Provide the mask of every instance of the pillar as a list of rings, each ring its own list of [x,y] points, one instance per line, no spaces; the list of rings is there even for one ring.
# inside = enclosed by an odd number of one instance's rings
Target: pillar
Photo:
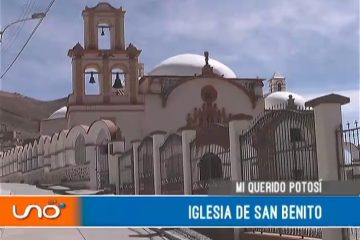
[[[240,134],[241,135],[242,131],[246,130],[250,124],[250,120],[252,119],[252,116],[243,114],[238,114],[231,117],[229,123],[229,130],[230,146],[230,150],[231,172],[231,179],[235,181],[241,181],[242,179],[242,171],[240,162],[241,160],[240,144],[239,139]]]
[[[342,123],[341,106],[350,102],[350,98],[335,94],[329,94],[309,101],[305,103],[305,107],[311,107],[314,109],[316,142],[317,148],[318,172],[319,179],[326,181],[329,180],[338,180],[338,171],[337,148],[335,131],[339,128]],[[322,231],[322,240],[343,240],[342,229],[323,228]]]
[[[190,195],[192,194],[192,190],[191,169],[191,157],[190,144],[196,137],[196,130],[192,129],[183,129],[182,131],[181,129],[182,140],[182,144],[183,164],[183,168],[184,188],[184,195]]]
[[[109,146],[109,152],[108,156],[109,166],[109,183],[115,187],[116,194],[119,194],[118,189],[119,191],[119,185],[120,183],[119,178],[120,174],[119,169],[119,157],[124,153],[125,147],[125,141],[121,140],[119,141],[115,141],[110,143]]]
[[[132,144],[133,153],[134,169],[134,189],[135,195],[139,195],[139,174],[138,169],[139,165],[138,158],[138,148],[140,144],[140,140],[135,140],[131,142]]]
[[[154,183],[155,195],[161,195],[161,181],[160,156],[160,152],[159,150],[162,145],[163,145],[165,138],[165,136],[166,132],[160,131],[156,131],[158,132],[154,132],[151,134],[153,139],[153,157],[154,177]]]
[[[236,181],[242,181],[242,171],[240,162],[241,160],[241,155],[239,137],[243,131],[247,129],[250,124],[250,120],[252,119],[252,116],[244,114],[239,114],[232,116],[229,120],[229,127],[230,149],[231,172],[231,180]],[[239,239],[239,235],[245,229],[239,228],[234,228],[234,240]]]
[[[127,56],[129,57],[129,70],[128,75],[126,80],[129,82],[125,83],[130,87],[127,87],[128,91],[129,91],[130,103],[135,104],[137,103],[138,93],[139,84],[138,77],[138,56],[140,55],[141,51],[131,44],[129,44],[129,45],[126,49]]]

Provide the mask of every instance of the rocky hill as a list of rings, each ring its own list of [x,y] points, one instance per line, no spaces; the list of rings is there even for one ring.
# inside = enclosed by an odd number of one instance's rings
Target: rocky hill
[[[0,91],[0,123],[3,123],[7,125],[9,129],[13,129],[20,132],[23,139],[37,137],[39,134],[39,125],[41,120],[48,117],[55,111],[65,105],[67,98],[63,98],[50,101],[42,101],[28,97],[22,95],[17,93],[12,93]]]

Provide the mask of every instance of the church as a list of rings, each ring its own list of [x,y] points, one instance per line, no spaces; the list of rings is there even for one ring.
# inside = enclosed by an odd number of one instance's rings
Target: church
[[[107,189],[116,194],[206,194],[213,179],[234,180],[318,180],[323,170],[334,166],[320,168],[319,159],[325,156],[319,148],[327,147],[329,136],[335,145],[335,137],[318,131],[327,126],[319,122],[336,114],[333,132],[337,130],[341,122],[341,105],[348,103],[351,99],[335,94],[331,94],[308,101],[298,94],[286,91],[286,77],[276,72],[268,79],[256,77],[246,78],[236,75],[234,71],[218,60],[213,59],[207,50],[203,55],[186,53],[170,57],[160,63],[148,73],[144,73],[144,64],[140,61],[142,51],[132,43],[126,44],[124,31],[125,11],[121,8],[116,8],[107,3],[100,3],[93,7],[85,7],[82,13],[84,26],[84,43],[76,43],[68,52],[72,68],[72,91],[67,100],[67,104],[41,121],[40,128],[41,137],[23,146],[19,146],[0,153],[0,179],[4,182],[23,182],[33,184],[60,184],[70,188]],[[335,109],[321,108],[324,104],[329,104]],[[340,157],[336,152],[331,158],[336,160]]]
[[[116,8],[107,3],[100,3],[93,7],[85,7],[82,13],[84,24],[84,43],[76,43],[68,52],[72,68],[72,91],[68,97],[67,104],[41,121],[40,130],[41,136],[30,143],[0,152],[0,182],[19,182],[62,189],[61,194],[75,194],[74,189],[86,189],[110,194],[139,195],[208,194],[213,181],[233,181],[259,180],[263,181],[288,180],[351,180],[359,177],[359,127],[342,129],[341,106],[350,102],[348,97],[330,93],[307,101],[302,96],[286,90],[286,77],[276,72],[268,79],[256,77],[246,78],[236,75],[234,71],[218,60],[213,59],[207,50],[202,54],[185,53],[167,58],[148,73],[144,73],[144,64],[140,61],[142,52],[134,43],[125,43],[125,11],[121,8]],[[295,234],[309,237],[320,237],[319,230],[303,229]],[[358,135],[357,142],[346,136]],[[291,234],[291,229],[282,229],[283,233]],[[332,239],[340,239],[337,231]]]

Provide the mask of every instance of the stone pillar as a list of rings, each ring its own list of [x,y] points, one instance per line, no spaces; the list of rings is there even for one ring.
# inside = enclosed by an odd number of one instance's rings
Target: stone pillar
[[[108,152],[109,152],[108,156],[109,166],[109,181],[111,185],[115,186],[116,194],[119,194],[119,183],[120,185],[119,178],[120,174],[119,169],[119,157],[124,153],[125,147],[125,141],[121,140],[123,141],[115,141],[110,143],[109,146]]]
[[[152,133],[151,133],[153,140],[153,158],[154,178],[154,183],[155,195],[161,195],[161,180],[160,161],[160,153],[159,148],[163,145],[165,138],[165,136],[166,132],[161,131],[157,131]]]
[[[244,114],[238,114],[231,117],[229,121],[229,127],[230,149],[231,172],[231,180],[235,181],[239,181],[243,180],[242,175],[242,171],[240,161],[241,161],[241,157],[239,137],[242,131],[247,129],[250,124],[250,120],[252,119],[252,116]],[[239,228],[234,228],[234,240],[239,239],[240,234],[245,229]]]
[[[341,106],[350,102],[350,98],[335,94],[330,94],[309,101],[305,103],[305,107],[311,107],[314,109],[316,142],[317,148],[318,172],[319,179],[326,181],[329,180],[338,180],[338,171],[337,148],[335,131],[339,128],[342,123]],[[322,240],[343,240],[342,229],[336,229],[324,228],[322,231]]]
[[[109,103],[110,101],[111,96],[112,92],[112,75],[111,70],[109,67],[109,56],[105,54],[103,56],[103,63],[102,70],[100,70],[102,77],[102,87],[100,87],[100,91],[102,95],[103,93],[103,102],[105,103]]]
[[[140,140],[135,140],[131,142],[132,144],[133,153],[134,169],[134,187],[135,195],[139,195],[139,174],[138,169],[139,165],[138,160],[138,148],[140,144]]]
[[[183,167],[184,187],[184,195],[190,195],[192,194],[192,190],[191,169],[191,159],[190,144],[196,137],[196,131],[193,129],[182,129],[181,131],[182,139],[182,143],[183,163]]]
[[[116,29],[114,33],[114,48],[117,50],[121,50],[125,49],[125,45],[124,30],[124,19],[125,11],[122,11],[122,8],[120,12],[119,10],[116,14],[115,21],[115,29]]]
[[[246,130],[249,127],[252,116],[243,114],[238,114],[230,118],[229,125],[230,150],[231,172],[231,179],[235,181],[241,181],[242,179],[242,171],[240,161],[241,161],[240,148],[239,136],[240,136],[242,131]]]
[[[141,51],[131,44],[128,44],[130,45],[126,48],[126,52],[129,58],[129,71],[127,74],[130,76],[126,76],[128,82],[125,83],[130,87],[125,88],[129,91],[130,103],[135,104],[137,103],[138,93],[139,82],[138,77],[138,56],[140,55]]]
[[[335,131],[339,128],[342,123],[341,105],[348,103],[350,99],[346,97],[334,94],[330,94],[312,100],[305,103],[306,107],[313,107],[314,111],[315,121],[315,129],[317,150],[318,170],[319,179],[326,180],[338,180],[338,167],[336,138]]]

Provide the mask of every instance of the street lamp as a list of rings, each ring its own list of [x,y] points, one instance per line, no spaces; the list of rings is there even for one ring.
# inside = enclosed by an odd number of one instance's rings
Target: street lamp
[[[0,44],[2,41],[3,35],[6,29],[7,29],[11,26],[18,23],[23,22],[30,20],[43,18],[47,15],[43,12],[38,12],[40,13],[35,13],[31,15],[31,17],[18,20],[7,25],[6,25],[2,31],[0,31]]]

